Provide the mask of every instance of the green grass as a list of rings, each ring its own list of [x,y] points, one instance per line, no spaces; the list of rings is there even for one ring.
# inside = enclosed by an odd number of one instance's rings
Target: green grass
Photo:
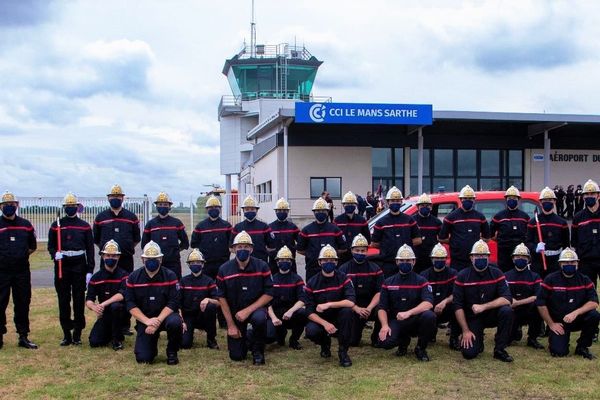
[[[219,330],[220,351],[204,348],[205,335],[196,333],[197,348],[180,352],[180,365],[172,367],[166,365],[164,332],[159,345],[159,355],[154,365],[136,365],[133,353],[133,338],[127,338],[125,351],[115,352],[108,348],[92,349],[85,342],[94,319],[91,313],[87,313],[88,327],[84,333],[84,346],[63,348],[58,346],[61,336],[56,305],[56,297],[53,289],[34,289],[31,316],[32,330],[30,338],[41,346],[39,350],[31,351],[17,348],[12,316],[8,315],[9,324],[4,347],[0,352],[0,398],[39,399],[114,398],[153,399],[158,398],[221,399],[391,399],[437,399],[489,398],[514,399],[585,399],[598,398],[600,391],[598,376],[600,362],[571,356],[563,359],[552,359],[546,351],[535,351],[520,345],[509,348],[516,361],[510,365],[492,359],[493,331],[487,330],[485,352],[477,360],[465,361],[458,353],[448,350],[443,330],[438,334],[438,343],[430,346],[431,363],[419,363],[412,355],[398,359],[391,352],[365,346],[349,351],[354,363],[350,369],[337,367],[334,342],[334,358],[327,360],[320,359],[318,347],[303,339],[304,350],[298,352],[272,345],[266,350],[267,366],[253,367],[251,361],[235,363],[228,360],[224,330]],[[591,350],[600,354],[600,346],[595,344]]]
[[[46,242],[38,242],[38,248],[35,252],[30,255],[29,259],[30,265],[30,269],[33,270],[51,269],[54,265],[46,248]]]

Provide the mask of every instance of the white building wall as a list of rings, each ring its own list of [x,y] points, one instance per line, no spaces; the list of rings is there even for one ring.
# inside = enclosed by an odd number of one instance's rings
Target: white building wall
[[[551,151],[550,172],[550,183],[552,188],[555,185],[562,185],[565,190],[570,183],[576,187],[579,184],[583,185],[588,179],[593,179],[600,182],[600,151],[596,150],[566,150],[554,149]],[[532,149],[523,153],[527,157],[525,161],[526,165],[525,172],[530,171],[529,179],[531,183],[530,190],[534,191],[538,191],[542,189],[544,185],[544,161],[535,161],[534,158],[544,154],[543,149]],[[530,168],[526,167],[529,162]],[[527,176],[525,179],[527,183]]]
[[[259,219],[270,223],[275,217],[273,209],[276,201],[277,201],[278,185],[278,180],[283,174],[283,169],[278,168],[280,161],[280,153],[283,154],[282,148],[277,148],[266,155],[256,162],[253,169],[253,186],[256,192],[256,186],[271,181],[271,187],[271,197],[266,199],[263,198],[259,203],[260,207],[258,214]]]

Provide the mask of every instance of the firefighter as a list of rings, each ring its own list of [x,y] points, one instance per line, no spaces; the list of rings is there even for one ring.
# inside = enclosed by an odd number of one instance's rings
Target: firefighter
[[[432,266],[432,262],[430,255],[434,247],[438,242],[438,235],[441,229],[442,223],[437,217],[432,214],[432,202],[430,197],[424,192],[418,199],[416,203],[418,210],[413,217],[420,231],[421,235],[422,243],[414,248],[416,256],[415,272],[420,273]]]
[[[253,244],[253,257],[259,259],[268,263],[268,252],[274,250],[268,247],[270,239],[270,227],[265,223],[257,219],[257,214],[259,207],[255,199],[249,195],[244,200],[241,208],[244,216],[244,220],[234,226],[232,233],[232,237],[243,231],[244,231],[251,236]]]
[[[163,259],[162,266],[171,269],[177,276],[179,280],[182,276],[181,267],[180,252],[188,248],[189,244],[188,238],[184,225],[181,220],[170,215],[169,214],[172,204],[173,204],[168,194],[160,191],[154,203],[157,209],[158,215],[146,223],[142,237],[141,246],[144,247],[146,243],[152,240],[160,246],[164,254]]]
[[[519,190],[516,187],[512,186],[506,190],[504,197],[505,197],[506,208],[497,213],[492,219],[490,223],[490,236],[497,242],[498,256],[498,267],[504,272],[511,270],[514,266],[511,254],[517,245],[526,241],[527,233],[527,225],[531,217],[519,208],[519,202],[521,198]]]
[[[296,273],[296,246],[298,235],[300,231],[296,225],[289,220],[290,206],[288,202],[284,198],[280,198],[275,205],[276,220],[269,224],[270,234],[269,247],[273,250],[269,252],[269,264],[272,274],[277,273],[278,269],[276,257],[279,250],[285,246],[291,251],[292,257],[292,272]]]
[[[583,209],[575,215],[572,222],[571,241],[577,252],[580,259],[580,272],[588,276],[594,285],[597,285],[597,279],[600,272],[600,205],[599,201],[600,195],[600,189],[597,183],[592,180],[589,180],[583,185],[582,194],[584,205]]]
[[[361,234],[369,242],[371,237],[367,221],[364,217],[360,216],[356,212],[358,201],[355,195],[350,190],[342,198],[343,213],[335,217],[333,223],[341,229],[345,237],[346,243],[351,243],[356,235]],[[340,265],[352,259],[350,252],[345,252],[339,256],[341,257],[339,263]]]
[[[386,198],[389,208],[389,213],[383,217],[377,220],[374,226],[372,241],[372,246],[380,249],[381,268],[386,278],[395,274],[398,270],[395,258],[398,248],[405,244],[414,247],[422,244],[421,234],[416,222],[409,216],[401,211],[403,200],[402,192],[394,186],[387,191]]]
[[[449,243],[452,266],[459,271],[462,269],[471,267],[470,255],[469,252],[474,244],[481,239],[486,241],[490,238],[489,226],[484,215],[475,209],[476,193],[468,184],[459,191],[460,207],[454,210],[444,218],[443,224],[439,235],[440,243]]]
[[[86,275],[92,274],[95,266],[94,251],[94,243],[91,226],[77,216],[79,205],[77,197],[70,192],[63,198],[63,208],[66,216],[60,219],[60,228],[56,221],[51,224],[48,235],[48,242],[47,249],[54,261],[55,271],[54,283],[58,299],[60,324],[63,331],[63,339],[60,343],[61,346],[76,345],[82,345],[81,334],[86,325],[84,312],[85,308]],[[61,248],[58,247],[58,235],[60,231]],[[73,319],[70,313],[73,309]]]

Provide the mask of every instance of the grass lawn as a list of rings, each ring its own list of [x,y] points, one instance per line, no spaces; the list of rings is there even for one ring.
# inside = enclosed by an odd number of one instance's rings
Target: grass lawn
[[[30,255],[29,259],[30,265],[30,270],[35,270],[48,269],[53,268],[53,262],[50,258],[50,256],[46,248],[47,244],[46,242],[38,242],[38,247],[36,251]]]
[[[474,398],[541,399],[591,399],[600,397],[599,362],[570,356],[564,359],[552,359],[546,351],[535,351],[520,345],[509,348],[516,361],[510,365],[494,360],[491,355],[493,332],[488,330],[485,353],[476,360],[467,361],[447,348],[444,333],[441,329],[436,343],[429,348],[431,363],[420,363],[412,356],[397,358],[391,352],[365,346],[349,352],[355,365],[345,370],[337,366],[335,340],[333,348],[334,358],[327,360],[320,359],[318,347],[303,339],[304,351],[295,351],[270,345],[267,350],[267,366],[253,367],[251,361],[235,363],[228,360],[224,330],[219,330],[220,351],[206,349],[204,335],[197,333],[197,348],[180,352],[180,365],[172,367],[166,365],[164,332],[159,345],[159,356],[155,365],[136,365],[132,349],[134,338],[126,338],[125,351],[115,352],[108,348],[91,350],[86,342],[94,317],[87,313],[88,325],[83,346],[62,348],[57,345],[61,338],[54,290],[50,289],[34,289],[31,316],[32,332],[30,338],[42,347],[34,351],[17,348],[11,310],[8,314],[9,325],[4,347],[0,352],[0,399],[77,398],[118,398],[261,399],[399,399],[435,398],[454,399]],[[591,350],[600,355],[600,346],[595,344]]]

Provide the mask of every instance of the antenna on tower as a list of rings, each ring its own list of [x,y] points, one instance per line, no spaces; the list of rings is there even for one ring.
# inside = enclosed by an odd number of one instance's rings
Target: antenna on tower
[[[251,50],[250,48],[251,57],[256,57],[256,33],[255,12],[255,4],[254,0],[252,0],[252,9],[251,30]]]

